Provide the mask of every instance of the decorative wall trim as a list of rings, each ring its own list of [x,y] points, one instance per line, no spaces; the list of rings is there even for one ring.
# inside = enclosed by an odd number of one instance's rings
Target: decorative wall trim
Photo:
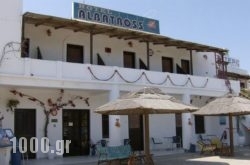
[[[187,78],[186,82],[182,84],[178,84],[174,82],[170,75],[166,74],[166,75],[165,79],[161,82],[160,83],[156,83],[150,80],[146,73],[143,71],[139,77],[138,75],[138,78],[132,81],[126,80],[123,76],[118,70],[114,70],[114,71],[108,78],[104,79],[98,78],[95,74],[91,68],[92,67],[88,67],[88,69],[91,74],[96,80],[103,81],[108,81],[110,80],[117,74],[124,82],[129,83],[135,83],[140,80],[144,76],[149,83],[155,85],[162,85],[166,83],[169,79],[169,81],[172,85],[177,86],[183,87],[190,83],[193,88],[205,88],[207,85],[209,80],[207,77],[204,84],[200,86],[195,85],[190,77],[187,77]]]

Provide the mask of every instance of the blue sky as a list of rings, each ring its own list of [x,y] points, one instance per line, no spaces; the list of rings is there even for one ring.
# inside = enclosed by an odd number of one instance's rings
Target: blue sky
[[[248,55],[250,44],[250,0],[185,0],[125,0],[121,1],[117,0],[74,0],[76,2],[84,2],[87,4],[124,12],[156,19],[160,21],[160,31],[162,35],[184,40],[201,43],[204,44],[229,49],[229,55],[240,60],[240,67],[247,70],[250,74],[250,61]],[[62,17],[71,18],[71,8],[72,0],[23,0],[24,8],[23,12],[28,11]]]

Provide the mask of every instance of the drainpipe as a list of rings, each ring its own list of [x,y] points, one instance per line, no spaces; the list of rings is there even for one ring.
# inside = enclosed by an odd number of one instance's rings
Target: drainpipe
[[[193,57],[192,50],[190,50],[190,74],[193,75]]]
[[[150,52],[149,47],[149,41],[146,42],[146,48],[147,46],[146,50],[147,48],[147,65],[149,71],[150,69],[150,55],[149,50]]]
[[[221,54],[222,61],[222,65],[223,79],[227,78],[226,77],[225,72],[225,65],[224,60],[224,56],[221,52],[220,56]]]
[[[216,52],[214,52],[215,65],[216,75],[217,79],[219,77],[217,65],[217,61]]]
[[[21,34],[21,44],[20,42],[21,46],[20,44],[21,50],[21,56],[20,54],[21,58],[23,55],[22,51],[23,53],[23,50],[22,46],[24,39],[25,35],[24,37],[25,34],[24,33],[25,29],[24,31],[25,25],[24,26],[25,22],[24,15],[22,17],[22,27],[21,31],[22,29]]]
[[[233,118],[232,114],[229,114],[229,129],[230,143],[230,156],[234,156],[234,142],[233,137],[234,139],[233,134]]]
[[[90,35],[90,64],[93,64],[93,33],[91,30]]]

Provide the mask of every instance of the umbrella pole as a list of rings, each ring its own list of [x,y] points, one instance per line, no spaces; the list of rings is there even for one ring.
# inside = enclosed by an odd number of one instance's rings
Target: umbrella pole
[[[230,142],[230,152],[231,156],[234,156],[234,149],[233,134],[233,125],[232,116],[233,115],[229,114],[229,128]]]
[[[144,128],[145,134],[145,141],[144,139],[145,150],[144,148],[146,159],[146,164],[151,164],[153,165],[154,163],[151,156],[150,152],[149,143],[150,145],[149,134],[149,114],[144,114],[145,128],[144,126],[145,130]]]

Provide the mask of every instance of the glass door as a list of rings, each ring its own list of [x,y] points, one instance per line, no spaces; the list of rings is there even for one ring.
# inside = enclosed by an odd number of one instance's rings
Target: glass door
[[[69,146],[69,153],[64,153],[64,156],[74,156],[89,155],[89,135],[90,137],[89,128],[89,110],[82,110],[64,109],[63,112],[63,140],[71,140],[71,142]]]

